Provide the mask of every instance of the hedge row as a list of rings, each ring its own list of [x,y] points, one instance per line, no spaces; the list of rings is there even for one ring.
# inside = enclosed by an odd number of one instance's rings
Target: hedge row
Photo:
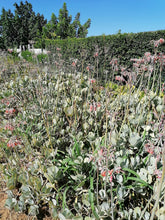
[[[56,52],[56,48],[61,48],[61,52],[63,57],[67,62],[71,58],[75,58],[81,61],[85,61],[85,63],[89,63],[94,66],[96,62],[96,58],[94,56],[95,53],[98,52],[98,56],[99,62],[98,66],[99,68],[99,72],[103,71],[103,69],[110,70],[110,61],[114,58],[119,58],[122,65],[129,67],[133,63],[129,60],[132,58],[138,58],[143,56],[145,52],[149,52],[154,53],[154,48],[153,43],[150,42],[153,40],[157,40],[161,38],[165,38],[165,30],[158,31],[149,32],[131,33],[125,33],[123,34],[119,33],[115,35],[111,35],[105,36],[105,35],[94,37],[89,37],[84,39],[80,39],[72,38],[74,39],[56,40],[46,40],[45,45],[47,49],[54,53]],[[165,53],[165,45],[161,45],[160,51]]]

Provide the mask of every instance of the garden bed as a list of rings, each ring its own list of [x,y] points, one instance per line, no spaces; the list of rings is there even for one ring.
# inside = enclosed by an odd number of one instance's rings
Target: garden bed
[[[76,68],[80,65],[78,60],[72,60],[66,66],[60,55],[56,56],[51,55],[47,59],[52,62],[53,57],[57,58],[50,67],[47,62],[44,72],[39,66],[31,68],[31,65],[22,61],[15,63],[11,58],[1,62],[3,69],[1,76],[0,113],[2,120],[0,131],[1,168],[6,190],[1,197],[3,203],[6,198],[5,205],[8,209],[40,219],[45,215],[49,218],[60,219],[113,219],[153,219],[159,216],[163,219],[164,215],[164,195],[165,191],[164,184],[165,164],[164,160],[165,148],[165,103],[164,86],[161,75],[165,60],[163,55],[146,53],[142,59],[133,59],[135,69],[129,70],[119,66],[117,59],[111,60],[112,70],[111,77],[112,81],[108,81],[108,74],[104,83],[99,81],[99,75],[96,61],[96,68],[84,64],[81,73]],[[98,59],[99,53],[95,54],[95,58]],[[5,211],[3,215],[9,213]]]

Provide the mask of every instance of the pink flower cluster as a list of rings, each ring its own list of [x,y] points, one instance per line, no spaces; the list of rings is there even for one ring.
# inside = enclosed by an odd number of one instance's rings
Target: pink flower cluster
[[[7,114],[12,115],[16,113],[16,109],[12,108],[10,109],[6,109],[5,114]]]
[[[1,102],[6,105],[8,105],[6,106],[10,105],[10,102],[6,99],[2,99]]]
[[[154,174],[155,174],[158,179],[160,179],[162,176],[162,170],[158,170],[157,165],[157,164],[160,160],[161,156],[160,158],[160,155],[157,155],[156,159],[155,170]]]
[[[10,96],[10,97],[2,99],[1,98],[1,102],[7,106],[8,106],[16,102],[16,97],[12,96]]]
[[[13,52],[13,49],[8,49],[8,52],[11,53]]]
[[[76,63],[74,62],[72,62],[72,66],[75,67],[76,65]]]
[[[157,59],[155,60],[158,60],[160,64],[161,68],[163,66],[165,66],[165,54],[161,53],[160,52],[157,56]]]
[[[88,65],[86,68],[87,71],[90,71],[90,67]]]
[[[150,146],[150,144],[148,143],[146,144],[145,145],[145,149],[149,154],[153,155],[154,153],[154,146]]]
[[[121,168],[122,167],[117,167],[116,169],[112,169],[107,171],[105,170],[104,169],[101,173],[101,175],[103,178],[104,181],[106,179],[106,175],[109,179],[110,184],[113,180],[114,178],[115,180],[115,173],[118,174],[122,172],[123,172]]]
[[[161,71],[164,65],[165,67],[165,54],[161,53],[152,55],[151,54],[150,52],[146,52],[144,55],[144,57],[140,59],[134,58],[129,61],[133,61],[134,62],[133,65],[134,69],[135,67],[136,72],[141,74],[141,71],[145,72],[147,71],[151,73],[153,72],[154,68],[154,64],[158,63],[159,64],[161,69],[160,69]],[[159,41],[161,42],[164,40]]]
[[[92,84],[96,83],[96,80],[94,79],[89,79],[90,83]]]
[[[117,58],[113,58],[110,63],[112,65],[117,65],[118,63],[118,59]]]
[[[21,145],[21,141],[16,138],[14,139],[16,140],[11,140],[13,139],[9,140],[8,144],[7,142],[7,147],[12,148],[13,148],[18,145]]]
[[[132,65],[135,67],[138,67],[142,64],[147,64],[152,63],[152,64],[157,62],[158,61],[163,60],[161,59],[165,60],[165,55],[162,53],[157,54],[159,55],[154,54],[156,55],[151,55],[151,54],[150,52],[146,52],[144,55],[144,57],[140,59],[134,58],[130,59],[130,61],[136,62]]]
[[[95,104],[91,104],[89,110],[90,112],[95,111],[102,106],[101,105],[100,103],[93,103]]]
[[[125,78],[124,80],[123,76],[121,76],[117,75],[116,77],[115,75],[115,80],[121,82],[125,82]]]
[[[8,130],[13,131],[14,129],[14,127],[10,124],[6,124],[5,126],[5,130]]]
[[[78,59],[77,61],[77,59],[73,61],[72,64],[73,67],[76,67]]]
[[[94,57],[98,57],[98,53],[97,51],[94,55]]]
[[[97,166],[99,171],[100,171],[100,174],[103,179],[103,180],[107,180],[111,183],[112,183],[116,176],[114,175],[119,174],[122,172],[123,172],[121,167],[117,167],[112,169],[107,169],[106,164],[105,166],[107,159],[107,149],[102,147],[100,150],[99,149],[96,155],[91,155],[90,157],[90,161],[94,162]],[[112,160],[114,159],[114,154],[112,153],[109,154],[109,159]]]
[[[165,40],[162,38],[158,39],[160,40],[154,41],[153,40],[154,46],[154,47],[158,47],[159,45],[164,43]]]
[[[62,49],[57,47],[56,50],[58,51],[62,51],[60,50]]]
[[[151,155],[152,155],[156,156],[155,168],[155,172],[154,173],[158,179],[160,179],[162,174],[162,171],[158,170],[157,167],[157,163],[160,161],[161,157],[160,155],[162,154],[161,150],[157,155],[157,157],[155,154],[155,147],[152,143],[148,142],[150,143],[145,144],[145,148],[147,152]]]
[[[157,169],[156,169],[154,173],[156,176],[156,178],[161,179],[162,175],[162,171]]]
[[[104,180],[105,178],[108,174],[109,180],[111,183],[113,180],[113,174],[112,176],[113,172],[113,169],[109,170],[108,171],[108,172],[104,170],[104,171],[101,172],[101,176],[102,176]]]
[[[110,63],[111,66],[112,64],[112,67],[113,71],[117,72],[119,70],[118,65],[118,59],[117,58],[113,58]]]

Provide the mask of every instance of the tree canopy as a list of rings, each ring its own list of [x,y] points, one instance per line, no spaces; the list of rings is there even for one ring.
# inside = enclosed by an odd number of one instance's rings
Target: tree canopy
[[[51,19],[43,28],[43,36],[44,38],[53,39],[59,38],[61,39],[65,39],[69,37],[72,38],[84,38],[87,36],[88,32],[88,28],[90,27],[91,23],[91,19],[88,19],[83,26],[80,22],[80,13],[78,12],[75,17],[75,18],[72,23],[72,16],[70,15],[69,14],[66,3],[64,3],[62,8],[59,10],[59,14],[58,17],[53,13],[52,12]]]
[[[4,40],[4,44],[6,47],[11,46],[16,46],[23,45],[27,46],[29,40],[33,40],[37,35],[39,33],[41,37],[43,27],[47,22],[47,20],[45,20],[43,15],[38,14],[36,15],[32,8],[32,5],[26,1],[24,4],[21,0],[20,5],[16,3],[14,4],[15,8],[14,15],[9,8],[7,12],[3,7],[2,12],[0,19],[0,23],[2,27],[2,31],[1,36]]]
[[[27,1],[26,0],[24,4],[21,0],[20,4],[14,3],[15,10],[13,14],[10,9],[7,11],[2,7],[2,12],[0,16],[0,39],[3,43],[5,47],[10,47],[23,45],[27,46],[30,39],[31,40],[37,40],[42,41],[46,38],[50,39],[54,39],[58,38],[63,39],[70,37],[71,38],[86,38],[91,22],[90,18],[82,25],[80,22],[80,13],[77,13],[74,20],[72,22],[72,17],[68,12],[66,3],[65,2],[59,12],[58,18],[53,12],[51,18],[49,22],[43,17],[45,16],[38,13],[37,14],[33,11],[32,4]]]

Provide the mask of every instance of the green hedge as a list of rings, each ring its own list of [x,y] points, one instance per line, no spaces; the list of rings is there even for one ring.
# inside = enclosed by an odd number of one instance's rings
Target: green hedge
[[[161,38],[165,38],[165,30],[158,31],[149,32],[131,33],[125,33],[123,34],[119,33],[115,35],[111,35],[105,36],[105,35],[94,37],[90,37],[83,39],[70,38],[63,40],[45,40],[45,47],[53,53],[55,53],[57,47],[61,48],[61,52],[64,60],[67,61],[71,58],[75,58],[81,61],[85,61],[86,63],[90,63],[91,65],[95,65],[94,53],[99,49],[99,57],[98,55],[99,63],[99,72],[103,72],[103,69],[110,70],[110,62],[112,58],[119,58],[122,65],[130,67],[132,63],[130,60],[132,58],[138,58],[143,56],[145,52],[149,52],[154,53],[154,48],[150,40],[157,40]],[[163,52],[165,52],[165,46],[161,45],[159,49]],[[84,49],[84,55],[83,51]]]

